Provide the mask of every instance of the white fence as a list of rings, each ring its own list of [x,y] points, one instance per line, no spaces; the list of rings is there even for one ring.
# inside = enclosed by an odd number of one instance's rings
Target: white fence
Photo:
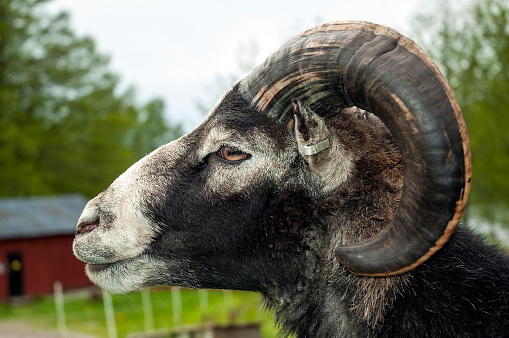
[[[165,336],[178,337],[190,337],[186,329],[182,327],[184,313],[182,304],[181,289],[177,287],[171,287],[171,298],[173,318],[173,331],[181,333],[175,334],[171,334],[169,329],[158,330]],[[136,337],[160,337],[156,333],[154,322],[154,316],[152,303],[151,290],[141,291],[142,308],[143,314],[145,331],[141,333],[135,333],[129,336]],[[65,300],[61,283],[57,281],[54,286],[55,314],[56,312],[58,333],[60,337],[67,337],[68,331],[66,324],[65,307]],[[107,332],[108,338],[118,338],[117,327],[115,316],[115,311],[111,295],[107,291],[102,291],[102,296],[104,308],[104,316],[107,328]],[[209,294],[208,290],[197,290],[200,313],[203,314],[203,320],[209,311]],[[223,290],[223,300],[225,309],[232,309],[234,306],[234,301],[233,292],[229,290]],[[210,330],[212,326],[203,326],[203,332],[209,332],[209,334],[191,335],[193,337],[214,337]],[[188,331],[196,331],[196,325]],[[256,332],[251,328],[252,324],[249,328],[250,332]],[[133,309],[133,311],[139,311],[139,309]],[[241,325],[241,327],[246,327],[246,325]],[[121,311],[126,313],[125,309]]]

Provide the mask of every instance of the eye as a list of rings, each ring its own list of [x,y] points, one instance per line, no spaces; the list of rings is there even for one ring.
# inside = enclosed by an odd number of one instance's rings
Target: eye
[[[240,162],[250,158],[251,156],[252,155],[243,152],[243,151],[229,147],[223,146],[216,153],[217,156],[229,162]]]

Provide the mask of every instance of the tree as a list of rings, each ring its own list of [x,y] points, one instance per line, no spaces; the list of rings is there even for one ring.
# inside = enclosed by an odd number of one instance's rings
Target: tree
[[[109,59],[97,51],[93,40],[88,37],[77,37],[70,27],[68,14],[64,12],[54,15],[45,14],[42,4],[48,0],[0,0],[0,195],[18,195],[81,192],[88,196],[94,196],[136,160],[157,146],[181,134],[180,126],[170,127],[163,116],[164,104],[159,98],[144,105],[138,105],[135,101],[134,88],[119,94],[119,78],[108,70]]]
[[[427,10],[423,10],[413,21],[416,39],[438,64],[453,88],[463,112],[468,126],[473,160],[473,181],[469,204],[474,206],[477,211],[481,210],[484,217],[507,224],[509,207],[509,181],[505,174],[509,164],[509,5],[506,0],[478,0],[465,2],[437,0]]]

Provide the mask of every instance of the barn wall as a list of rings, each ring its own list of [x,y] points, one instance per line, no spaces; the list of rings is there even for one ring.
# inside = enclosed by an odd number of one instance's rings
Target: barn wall
[[[0,241],[0,263],[5,267],[4,272],[0,271],[0,301],[9,298],[9,276],[8,255],[12,253],[19,252],[22,256],[22,269],[23,291],[23,295],[35,295],[52,293],[53,289],[53,283],[58,280],[62,282],[65,289],[77,288],[91,285],[84,272],[84,264],[76,259],[72,252],[72,247],[73,235],[37,238]]]

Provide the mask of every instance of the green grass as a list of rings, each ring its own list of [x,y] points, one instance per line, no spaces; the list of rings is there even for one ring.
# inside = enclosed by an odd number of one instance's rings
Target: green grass
[[[176,327],[213,323],[221,325],[257,323],[261,324],[263,337],[276,337],[276,332],[271,315],[261,308],[259,294],[235,291],[226,295],[221,291],[208,291],[208,310],[201,313],[199,303],[199,293],[195,290],[182,289],[181,294],[183,314],[181,323],[174,323],[172,304],[172,296],[169,289],[153,289],[151,293],[151,297],[154,326],[155,330],[170,330]],[[99,337],[107,337],[107,329],[103,304],[101,297],[92,298],[89,291],[66,295],[65,304],[66,327],[70,331],[90,334]],[[43,330],[57,331],[57,319],[53,297],[39,297],[31,304],[20,306],[13,306],[6,304],[0,304],[0,321],[21,322],[26,325]],[[130,333],[145,332],[145,325],[141,293],[135,293],[127,295],[112,295],[118,337],[124,337]]]

